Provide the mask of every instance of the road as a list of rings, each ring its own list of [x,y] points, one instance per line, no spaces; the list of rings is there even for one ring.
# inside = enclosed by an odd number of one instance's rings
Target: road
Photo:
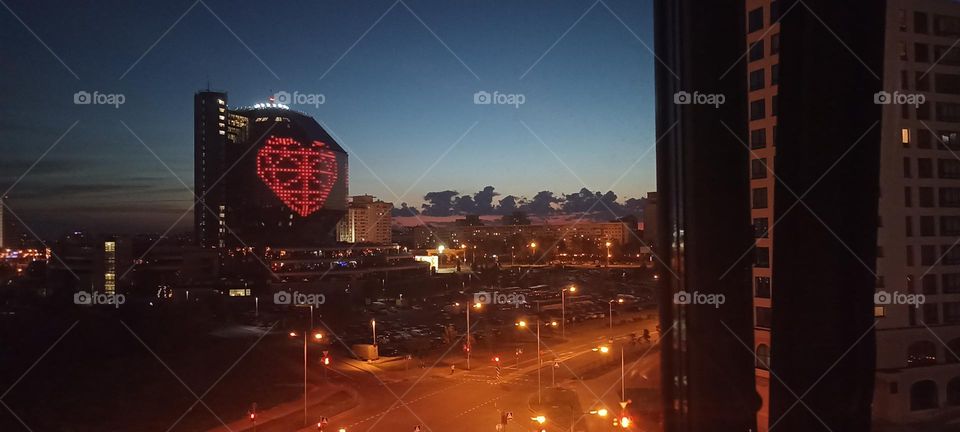
[[[513,412],[513,420],[508,423],[507,431],[528,431],[536,428],[530,417],[549,413],[545,429],[549,431],[570,431],[570,418],[579,418],[573,431],[594,431],[607,430],[614,416],[619,413],[620,387],[620,346],[624,347],[628,373],[625,381],[628,392],[635,387],[658,387],[659,354],[655,343],[631,343],[625,336],[656,325],[650,320],[616,326],[612,332],[603,328],[585,329],[581,332],[568,331],[569,340],[552,346],[545,341],[542,347],[543,366],[540,374],[542,407],[537,407],[538,383],[536,348],[531,349],[518,365],[512,364],[513,356],[504,361],[501,380],[497,382],[495,365],[489,359],[475,360],[471,371],[458,370],[451,374],[448,368],[413,369],[403,378],[389,377],[353,370],[342,375],[359,394],[359,402],[355,408],[329,418],[329,423],[324,430],[335,431],[342,427],[351,432],[390,432],[413,431],[418,425],[421,431],[439,432],[460,431],[466,432],[495,431],[502,411]],[[573,395],[573,410],[564,404],[555,409],[557,393]],[[585,412],[604,407],[610,411],[610,417],[603,419]],[[615,339],[609,353],[604,354],[593,350],[601,344],[609,344],[609,339]],[[565,391],[550,390],[554,381]],[[301,431],[317,431],[314,425]]]

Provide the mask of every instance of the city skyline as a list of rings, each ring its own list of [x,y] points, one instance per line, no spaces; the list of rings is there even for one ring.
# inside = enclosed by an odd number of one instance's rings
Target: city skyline
[[[310,6],[318,10],[291,16],[280,10],[242,11],[211,2],[158,6],[150,20],[134,10],[95,5],[88,9],[11,3],[1,33],[15,43],[8,55],[28,60],[30,66],[11,70],[11,80],[1,84],[17,103],[3,107],[1,140],[11,149],[0,182],[9,193],[11,207],[39,233],[50,234],[88,226],[163,231],[190,206],[192,177],[190,97],[202,88],[230,90],[232,106],[252,105],[284,92],[307,103],[290,106],[317,118],[354,158],[350,194],[371,194],[391,202],[419,207],[428,191],[474,191],[493,184],[503,193],[532,198],[543,189],[565,194],[583,189],[615,192],[622,198],[640,198],[653,188],[652,66],[650,4],[611,1],[600,4],[568,2],[542,9],[542,4],[457,8],[422,1],[341,7]],[[67,15],[95,16],[111,24],[100,28],[50,24]],[[96,46],[122,32],[126,41],[104,52]],[[331,16],[329,25],[310,25],[302,16]],[[80,91],[102,99],[90,104],[73,101]],[[103,99],[103,95],[122,95],[123,101]],[[189,214],[176,228],[187,229]],[[494,100],[484,105],[484,91]],[[523,35],[522,45],[510,42]]]

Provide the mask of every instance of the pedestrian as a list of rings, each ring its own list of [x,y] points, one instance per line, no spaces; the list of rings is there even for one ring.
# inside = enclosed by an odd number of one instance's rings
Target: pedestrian
[[[456,368],[455,364],[451,364],[450,368],[451,374],[452,376],[455,372],[455,368]]]

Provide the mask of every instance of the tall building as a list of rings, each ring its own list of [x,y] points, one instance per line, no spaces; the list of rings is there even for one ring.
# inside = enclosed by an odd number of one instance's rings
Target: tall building
[[[956,155],[960,117],[960,51],[951,49],[960,35],[960,4],[947,0],[891,0],[887,2],[882,76],[884,93],[874,99],[882,105],[878,244],[877,248],[876,363],[873,415],[877,430],[900,430],[908,425],[939,424],[960,418],[960,296],[960,248],[952,248],[960,239],[960,159]],[[769,429],[770,365],[778,361],[771,357],[771,323],[777,310],[771,303],[774,235],[773,220],[776,148],[780,34],[777,0],[747,0],[746,7],[750,147],[751,217],[757,244],[753,269],[757,390],[764,402],[757,419],[760,432]],[[923,293],[926,302],[921,305],[889,304],[901,297]]]
[[[883,99],[881,169],[879,213],[882,223],[878,231],[877,288],[877,366],[874,405],[875,425],[899,431],[906,424],[933,424],[935,429],[960,418],[960,249],[960,205],[960,165],[958,135],[960,128],[960,51],[955,46],[960,33],[960,3],[944,0],[888,0],[883,82],[887,100]],[[897,296],[923,294],[923,304],[898,304]]]
[[[347,152],[312,118],[281,104],[267,103],[233,109],[229,107],[227,93],[202,91],[195,94],[195,235],[197,243],[204,247],[312,246],[333,243],[335,226],[346,211],[348,188]]]
[[[773,171],[776,151],[773,139],[776,135],[777,118],[775,109],[779,82],[779,46],[780,30],[778,6],[779,2],[775,0],[746,0],[747,45],[749,49],[747,57],[748,110],[749,145],[751,149],[749,170],[750,192],[750,219],[756,244],[752,270],[754,301],[754,343],[757,360],[756,374],[757,390],[763,402],[757,418],[759,432],[767,431],[769,406],[770,376],[767,366],[770,360],[772,312],[771,303],[772,278],[771,263],[773,239],[775,233],[771,224],[773,220],[775,177],[768,170]]]
[[[337,233],[338,241],[348,243],[383,244],[392,244],[392,226],[391,212],[394,204],[378,200],[374,197],[369,195],[351,196],[346,215],[337,225]]]

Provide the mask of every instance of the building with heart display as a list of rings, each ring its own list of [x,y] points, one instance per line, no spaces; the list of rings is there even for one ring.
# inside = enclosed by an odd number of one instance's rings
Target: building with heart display
[[[226,248],[303,247],[333,244],[336,224],[346,212],[348,191],[348,157],[343,148],[311,117],[281,104],[267,103],[233,109],[228,106],[227,94],[223,92],[201,91],[194,96],[195,122],[195,234],[197,243],[203,247]]]

